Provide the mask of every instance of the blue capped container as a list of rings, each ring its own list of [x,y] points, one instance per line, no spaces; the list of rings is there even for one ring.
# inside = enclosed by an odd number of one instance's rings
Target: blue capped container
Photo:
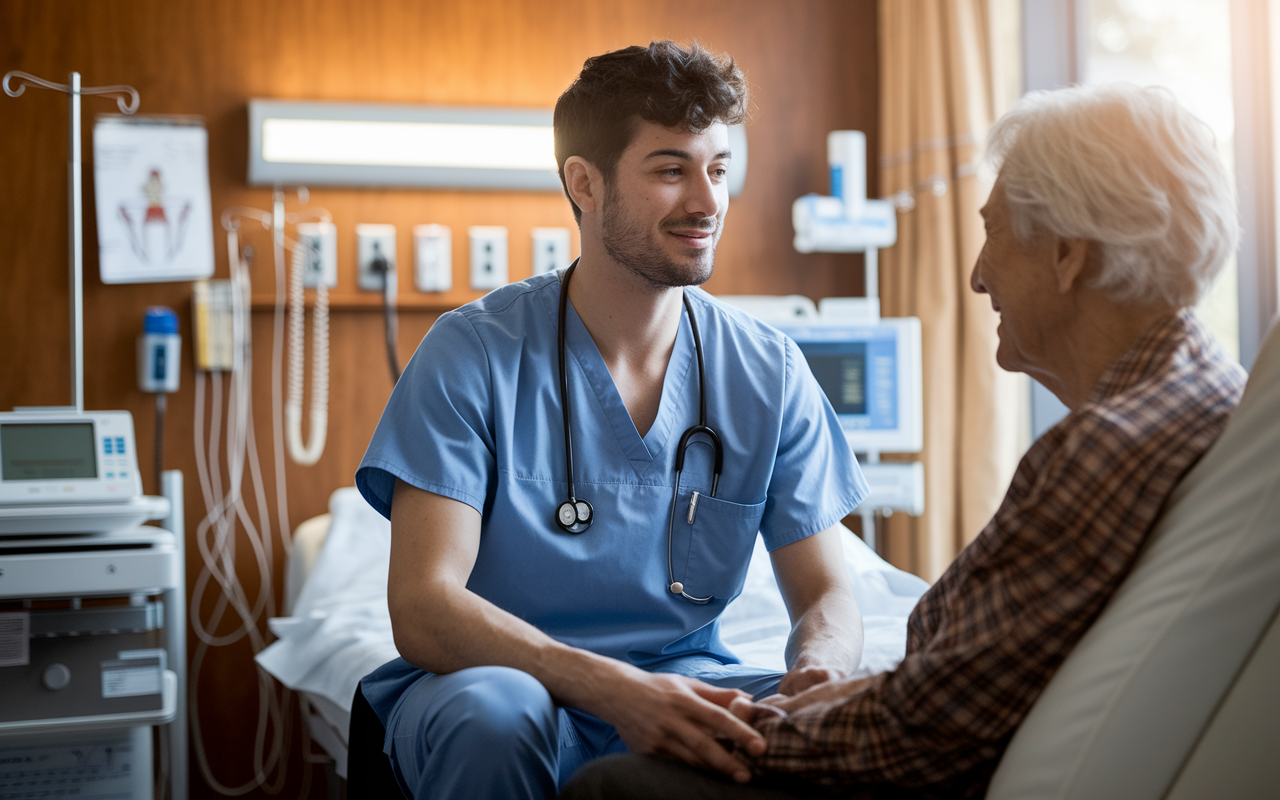
[[[177,391],[179,386],[181,339],[178,329],[178,319],[176,313],[170,308],[162,306],[152,306],[145,311],[143,332],[138,338],[138,381],[140,390],[150,393],[171,393]]]

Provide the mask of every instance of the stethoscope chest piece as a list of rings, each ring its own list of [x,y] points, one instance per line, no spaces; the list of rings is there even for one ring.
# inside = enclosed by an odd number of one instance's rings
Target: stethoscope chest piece
[[[556,513],[556,523],[565,533],[580,534],[586,531],[592,523],[594,514],[592,507],[586,500],[575,500],[563,501],[558,507]]]

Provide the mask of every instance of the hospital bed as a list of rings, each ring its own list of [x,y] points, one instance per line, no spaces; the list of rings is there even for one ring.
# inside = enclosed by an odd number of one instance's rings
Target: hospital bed
[[[301,694],[304,719],[312,738],[332,756],[336,773],[345,778],[347,770],[347,739],[352,700],[359,678],[398,655],[393,644],[386,594],[390,544],[390,523],[370,507],[354,488],[343,488],[330,497],[330,513],[303,522],[295,532],[293,550],[286,567],[285,608],[289,616],[270,620],[271,630],[280,638],[258,656],[258,662],[282,683]],[[922,579],[889,565],[846,528],[843,536],[846,563],[864,620],[865,644],[859,673],[869,675],[892,668],[901,660],[905,647],[907,617],[927,585]],[[791,626],[762,541],[758,537],[741,595],[730,604],[721,618],[722,639],[747,663],[784,672],[783,650]]]
[[[1012,739],[987,794],[988,800],[1137,800],[1280,798],[1280,328],[1274,327],[1254,365],[1244,399],[1219,440],[1179,484],[1129,577],[1058,671]],[[345,774],[346,734],[352,694],[358,678],[394,655],[384,594],[390,527],[350,488],[333,495],[330,515],[301,525],[289,569],[294,615],[271,623],[280,639],[258,657],[263,666],[306,698],[308,726]],[[902,656],[906,617],[925,584],[889,566],[849,533],[844,552],[866,620],[867,645],[860,671],[869,673],[892,667]],[[757,545],[743,595],[725,611],[725,640],[748,662],[779,668],[788,624],[763,548]]]

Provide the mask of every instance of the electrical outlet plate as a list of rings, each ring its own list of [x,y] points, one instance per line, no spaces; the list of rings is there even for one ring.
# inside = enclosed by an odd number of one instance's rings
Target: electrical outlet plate
[[[534,227],[532,231],[532,273],[536,276],[567,267],[570,261],[571,231],[567,228],[548,228]]]
[[[470,252],[470,267],[471,285],[473,289],[482,290],[496,289],[508,283],[508,233],[506,227],[496,226],[473,226],[469,228]]]
[[[384,291],[386,285],[382,269],[374,265],[381,259],[385,261],[385,271],[387,276],[393,280],[396,273],[396,229],[394,225],[378,224],[357,224],[356,228],[357,246],[357,287],[363,291]]]
[[[322,282],[325,287],[331,289],[337,285],[336,226],[330,222],[310,222],[297,224],[297,236],[298,246],[302,247],[305,255],[303,282],[305,288],[318,288]]]
[[[452,287],[452,261],[451,230],[447,226],[435,224],[414,226],[414,245],[415,265],[414,276],[416,289],[421,292],[448,292]]]

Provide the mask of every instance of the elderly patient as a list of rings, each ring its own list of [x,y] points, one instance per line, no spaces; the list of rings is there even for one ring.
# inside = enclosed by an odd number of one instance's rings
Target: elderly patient
[[[1071,414],[1037,441],[1022,460],[996,515],[921,600],[909,620],[906,655],[898,668],[866,679],[829,681],[792,697],[732,701],[732,709],[759,731],[767,748],[741,757],[757,777],[747,786],[658,759],[620,754],[587,767],[567,788],[564,797],[647,797],[982,796],[1006,745],[1044,687],[1129,571],[1171,490],[1221,432],[1244,387],[1245,373],[1223,352],[1190,309],[1210,286],[1237,243],[1234,197],[1208,129],[1162,90],[1112,86],[1030,94],[994,126],[989,153],[1000,170],[983,214],[987,239],[970,277],[973,291],[988,294],[1001,318],[997,359],[1002,368],[1029,373],[1069,406]]]

